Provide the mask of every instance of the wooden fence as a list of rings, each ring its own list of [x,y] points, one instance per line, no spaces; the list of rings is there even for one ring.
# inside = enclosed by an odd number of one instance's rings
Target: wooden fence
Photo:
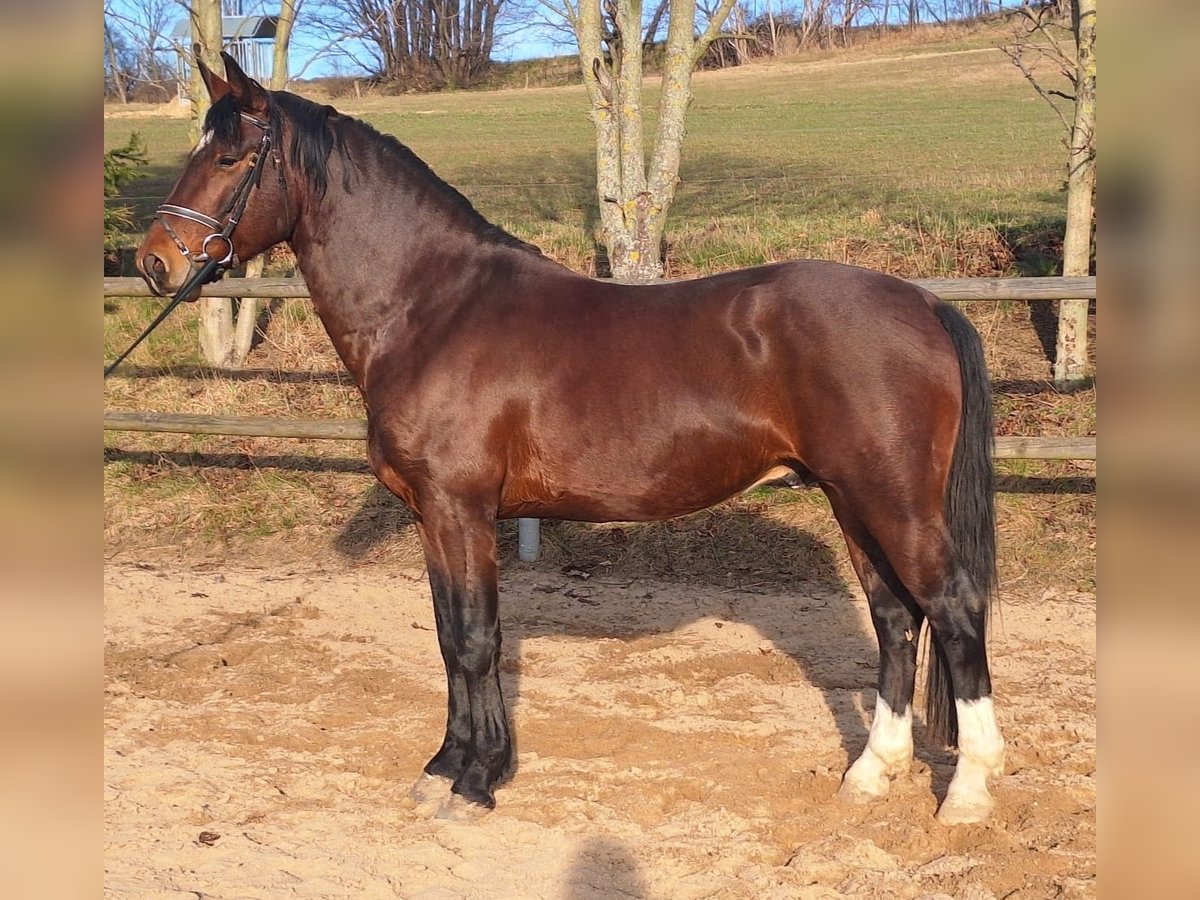
[[[366,440],[366,422],[362,420],[308,420],[117,411],[104,412],[104,430],[321,439]],[[1071,277],[938,279],[913,279],[913,282],[950,301],[990,301],[1003,300],[1040,301],[1096,298],[1096,277]],[[1002,436],[995,438],[994,457],[998,459],[1096,459],[1096,438]],[[310,295],[302,278],[235,278],[204,286],[203,296],[259,298],[306,298]],[[153,296],[144,281],[138,278],[105,278],[104,298]],[[520,558],[528,562],[537,558],[539,542],[537,520],[523,519],[520,523]]]
[[[241,416],[224,416],[114,411],[106,411],[104,415],[105,430],[309,439],[367,440],[366,420],[312,420]],[[1047,437],[999,436],[995,438],[994,458],[1002,459],[1096,459],[1096,439],[1092,437]]]
[[[964,278],[910,279],[914,283],[947,300],[966,301],[1096,299],[1096,280],[1095,276],[1080,277]],[[202,287],[201,296],[261,298],[306,298],[310,295],[302,277],[287,278],[230,278]],[[154,296],[141,278],[122,277],[104,279],[104,298]]]

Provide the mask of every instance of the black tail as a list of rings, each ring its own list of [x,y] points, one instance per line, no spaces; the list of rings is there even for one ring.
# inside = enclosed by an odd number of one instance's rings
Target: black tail
[[[987,611],[997,583],[994,497],[992,400],[982,345],[978,333],[962,313],[949,303],[938,301],[933,310],[950,337],[959,361],[962,383],[962,414],[946,491],[944,510],[957,560],[974,583],[984,607],[984,622],[986,628]],[[947,661],[935,636],[930,642],[934,651],[930,655],[926,696],[926,725],[932,739],[953,745],[957,743],[958,729],[957,714]]]

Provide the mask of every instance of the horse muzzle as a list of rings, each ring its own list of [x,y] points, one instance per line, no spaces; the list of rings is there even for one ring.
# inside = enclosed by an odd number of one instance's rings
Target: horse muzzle
[[[154,295],[160,297],[173,296],[192,279],[201,267],[189,260],[183,260],[176,254],[161,254],[148,250],[137,256],[135,262],[136,268]],[[193,302],[199,299],[202,285],[219,280],[223,272],[223,268],[218,268],[203,280],[196,283],[181,300]]]

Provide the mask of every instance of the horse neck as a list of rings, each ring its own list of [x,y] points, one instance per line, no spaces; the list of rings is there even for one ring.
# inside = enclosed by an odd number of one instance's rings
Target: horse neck
[[[330,156],[326,195],[302,203],[291,243],[317,311],[344,364],[361,389],[365,389],[372,360],[384,347],[396,352],[410,324],[454,315],[455,308],[484,293],[484,284],[472,283],[473,290],[463,290],[469,272],[476,278],[511,276],[514,268],[537,263],[540,258],[526,249],[505,245],[481,217],[469,210],[431,173],[396,159],[395,151],[358,138],[348,148],[355,165],[346,191],[343,181],[345,161],[336,150]],[[390,327],[399,321],[407,323],[403,330]]]

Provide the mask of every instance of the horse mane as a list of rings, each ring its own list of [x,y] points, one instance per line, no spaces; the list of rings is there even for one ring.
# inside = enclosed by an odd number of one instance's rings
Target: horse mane
[[[318,104],[288,92],[271,90],[269,116],[273,142],[279,147],[284,121],[291,125],[291,140],[288,149],[289,163],[304,175],[315,195],[320,198],[326,194],[329,184],[329,158],[336,148],[343,162],[342,190],[351,194],[352,173],[362,170],[350,150],[350,139],[356,137],[375,149],[380,159],[402,179],[418,183],[434,192],[487,242],[523,250],[542,256],[541,249],[514,236],[486,219],[466,197],[442,179],[421,159],[395,137],[380,132],[362,120],[343,115],[331,106]],[[235,141],[240,127],[239,109],[232,96],[228,95],[211,106],[205,121],[205,130],[212,130],[218,140]]]

